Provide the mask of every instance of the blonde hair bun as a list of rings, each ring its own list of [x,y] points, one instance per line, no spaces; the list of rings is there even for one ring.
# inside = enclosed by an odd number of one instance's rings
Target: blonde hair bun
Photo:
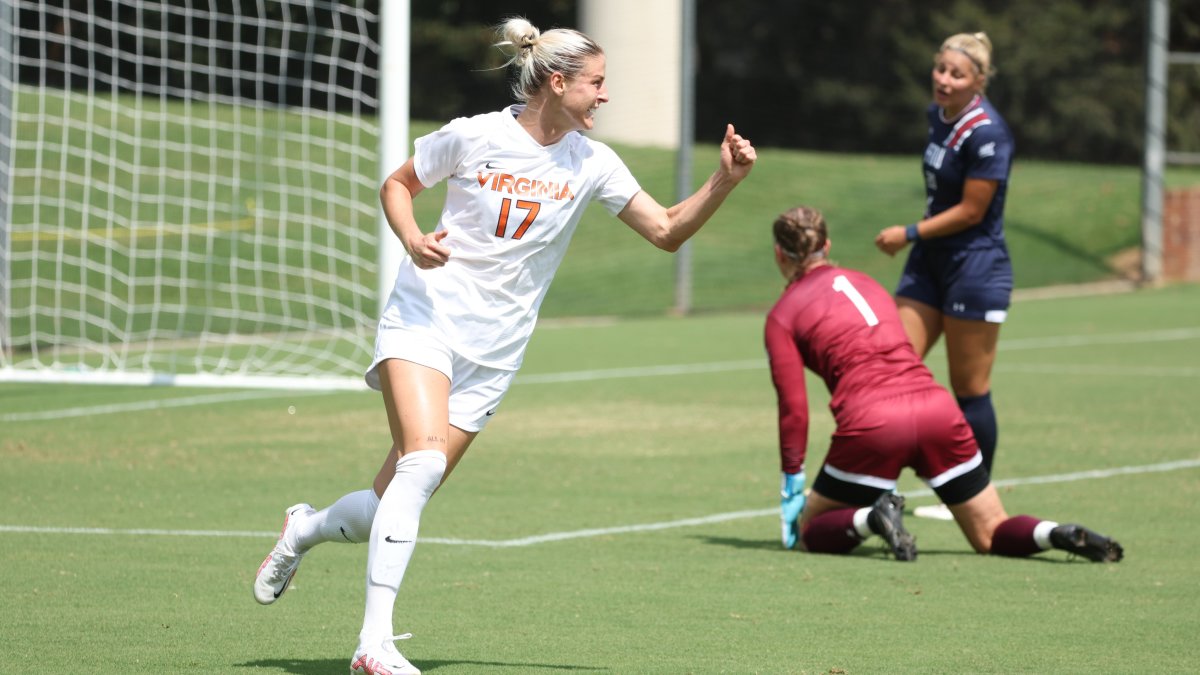
[[[558,72],[568,77],[575,76],[582,72],[586,58],[604,54],[602,50],[591,38],[576,30],[564,28],[554,28],[543,33],[526,19],[520,16],[507,18],[494,29],[499,40],[493,45],[511,54],[509,60],[500,67],[513,66],[514,72],[512,91],[515,99],[521,102],[527,102],[537,94],[552,73]]]

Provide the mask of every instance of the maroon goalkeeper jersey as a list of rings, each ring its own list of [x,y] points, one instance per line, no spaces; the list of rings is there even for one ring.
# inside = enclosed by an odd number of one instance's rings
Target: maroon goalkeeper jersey
[[[817,267],[789,285],[766,317],[765,340],[773,382],[778,395],[780,448],[783,472],[794,473],[799,471],[806,455],[809,415],[804,370],[805,366],[823,378],[832,396],[830,407],[835,419],[892,395],[940,386],[913,349],[902,326],[892,296],[869,275],[833,265]]]

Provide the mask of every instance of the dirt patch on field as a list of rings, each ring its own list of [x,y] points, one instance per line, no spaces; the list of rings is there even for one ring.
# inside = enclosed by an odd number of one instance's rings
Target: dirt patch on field
[[[1141,279],[1141,251],[1140,247],[1130,247],[1110,257],[1107,261],[1108,266],[1122,279],[1137,281]]]

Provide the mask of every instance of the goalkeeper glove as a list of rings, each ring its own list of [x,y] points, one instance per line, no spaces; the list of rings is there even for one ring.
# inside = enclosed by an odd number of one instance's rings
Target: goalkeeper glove
[[[794,549],[799,539],[799,520],[806,502],[805,488],[806,478],[806,473],[802,470],[794,474],[783,473],[781,485],[781,511],[782,543],[785,549]]]

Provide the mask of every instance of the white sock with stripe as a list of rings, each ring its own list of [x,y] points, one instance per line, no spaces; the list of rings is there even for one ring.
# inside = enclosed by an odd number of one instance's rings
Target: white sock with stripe
[[[380,501],[370,533],[368,553],[365,614],[360,639],[360,648],[374,648],[385,639],[394,635],[392,621],[396,597],[416,542],[421,512],[443,477],[447,465],[446,456],[438,450],[420,450],[405,454],[397,463],[395,475]]]
[[[302,553],[306,552],[317,544],[329,542],[350,543],[362,543],[368,541],[373,520],[380,501],[372,488],[347,494],[325,509],[318,511],[311,516],[298,522],[296,530],[296,550]]]

